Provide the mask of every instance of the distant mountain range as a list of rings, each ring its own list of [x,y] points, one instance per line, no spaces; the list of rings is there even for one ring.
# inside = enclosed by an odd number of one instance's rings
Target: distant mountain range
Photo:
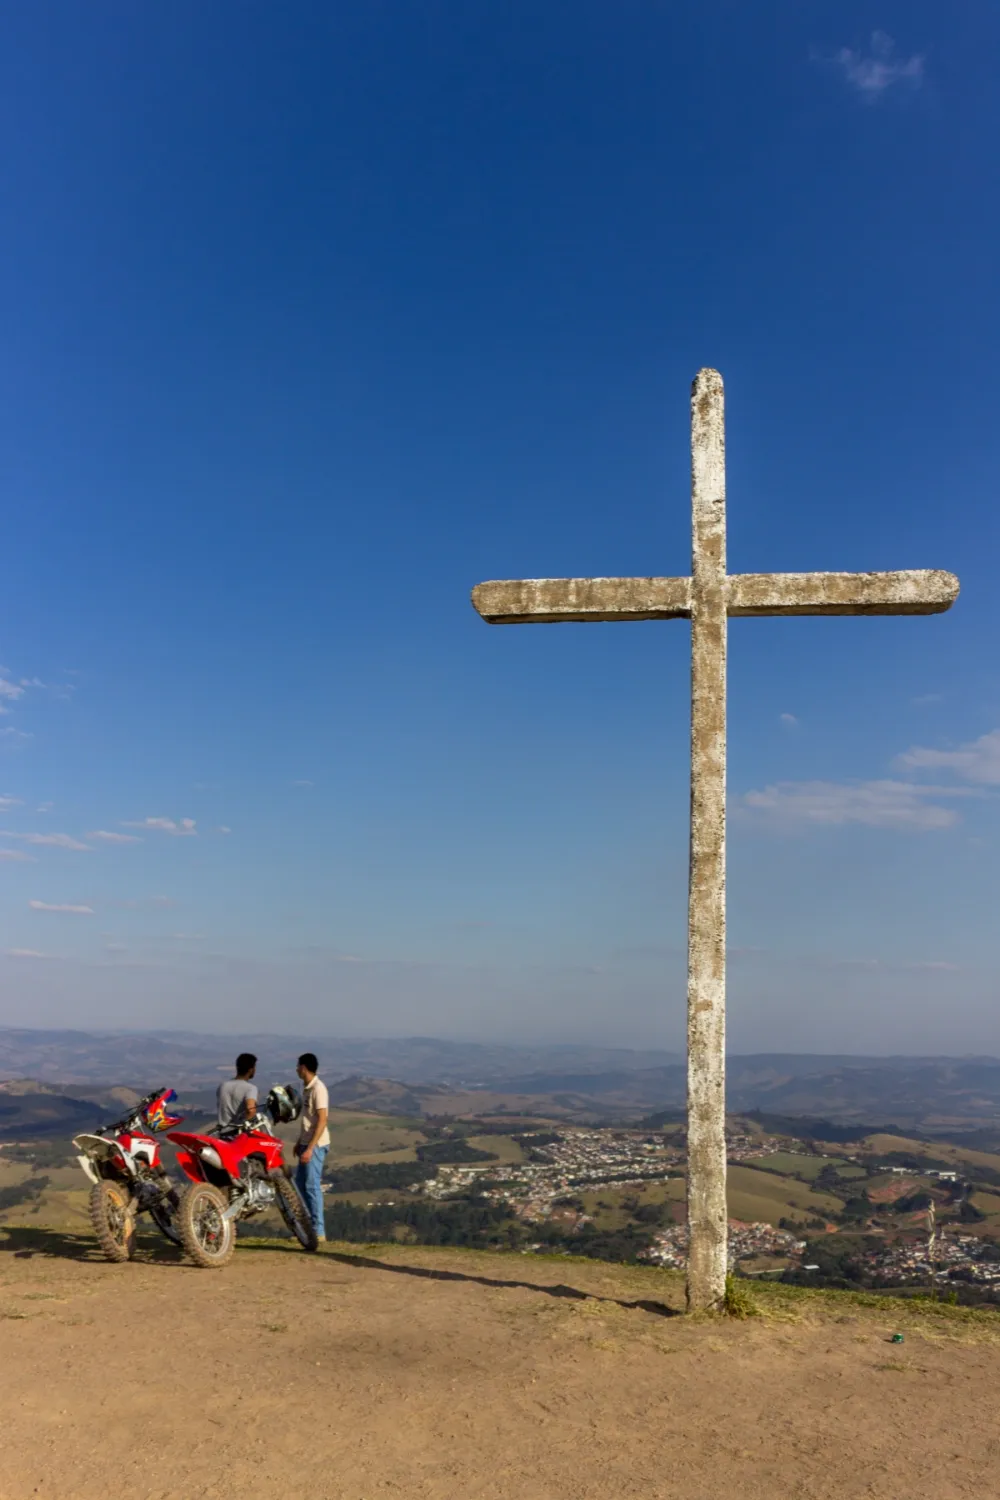
[[[219,1079],[230,1075],[237,1046],[258,1053],[262,1083],[293,1078],[296,1056],[307,1047],[317,1050],[334,1106],[412,1115],[506,1111],[548,1112],[572,1118],[637,1119],[660,1110],[681,1110],[685,1100],[685,1066],[678,1054],[574,1046],[520,1047],[429,1039],[327,1039],[247,1035],[238,1039],[189,1033],[103,1033],[1,1029],[0,1034],[0,1079],[32,1079],[49,1088],[32,1094],[32,1111],[52,1117],[64,1109],[55,1099],[73,1097],[84,1111],[113,1106],[112,1088],[144,1092],[155,1085],[172,1085],[200,1107],[209,1107]],[[976,1127],[1000,1123],[1000,1058],[857,1057],[844,1055],[760,1054],[729,1057],[727,1103],[731,1112],[758,1110],[789,1116],[811,1116],[844,1123],[886,1118],[914,1128]],[[0,1086],[0,1135],[16,1126],[11,1113],[24,1109],[10,1083]]]

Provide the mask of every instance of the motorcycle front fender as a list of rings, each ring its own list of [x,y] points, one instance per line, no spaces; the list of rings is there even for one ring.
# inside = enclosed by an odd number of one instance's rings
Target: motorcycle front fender
[[[207,1180],[200,1158],[194,1153],[178,1147],[176,1154],[176,1160],[181,1170],[188,1179],[193,1182],[202,1182]]]

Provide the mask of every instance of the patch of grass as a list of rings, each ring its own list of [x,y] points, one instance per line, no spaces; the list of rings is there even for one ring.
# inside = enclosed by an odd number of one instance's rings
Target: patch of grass
[[[508,1136],[479,1136],[471,1135],[467,1137],[468,1145],[476,1149],[492,1152],[503,1163],[520,1163],[524,1161],[525,1155],[524,1151],[519,1143]]]
[[[731,1274],[727,1273],[723,1303],[723,1310],[727,1316],[739,1319],[744,1319],[759,1315],[759,1308],[744,1286]]]
[[[816,1191],[794,1178],[756,1169],[746,1164],[729,1167],[727,1175],[727,1202],[730,1216],[749,1222],[766,1222],[776,1225],[780,1217],[819,1218],[827,1219],[843,1210],[843,1201],[831,1195]]]
[[[264,1325],[264,1331],[275,1334],[288,1332],[288,1324],[284,1323],[270,1323]]]
[[[829,1159],[817,1156],[787,1152],[778,1152],[751,1159],[744,1164],[754,1169],[774,1172],[811,1181],[816,1178],[826,1166],[835,1164]]]

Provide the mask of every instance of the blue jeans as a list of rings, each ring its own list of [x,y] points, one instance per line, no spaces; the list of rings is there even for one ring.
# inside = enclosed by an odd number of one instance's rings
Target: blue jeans
[[[296,1186],[305,1203],[314,1227],[318,1235],[325,1237],[325,1216],[321,1180],[324,1163],[329,1148],[325,1146],[314,1147],[308,1163],[299,1162],[295,1175]]]

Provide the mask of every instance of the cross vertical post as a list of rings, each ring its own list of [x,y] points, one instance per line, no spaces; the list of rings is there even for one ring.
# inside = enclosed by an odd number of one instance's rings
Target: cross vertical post
[[[687,1087],[687,1212],[689,1233],[688,1310],[719,1308],[724,1297],[727,1262],[725,1095],[726,869],[725,865],[727,584],[726,579],[726,511],[723,383],[716,370],[702,370],[692,386],[691,766],[687,1024],[688,1060]]]

